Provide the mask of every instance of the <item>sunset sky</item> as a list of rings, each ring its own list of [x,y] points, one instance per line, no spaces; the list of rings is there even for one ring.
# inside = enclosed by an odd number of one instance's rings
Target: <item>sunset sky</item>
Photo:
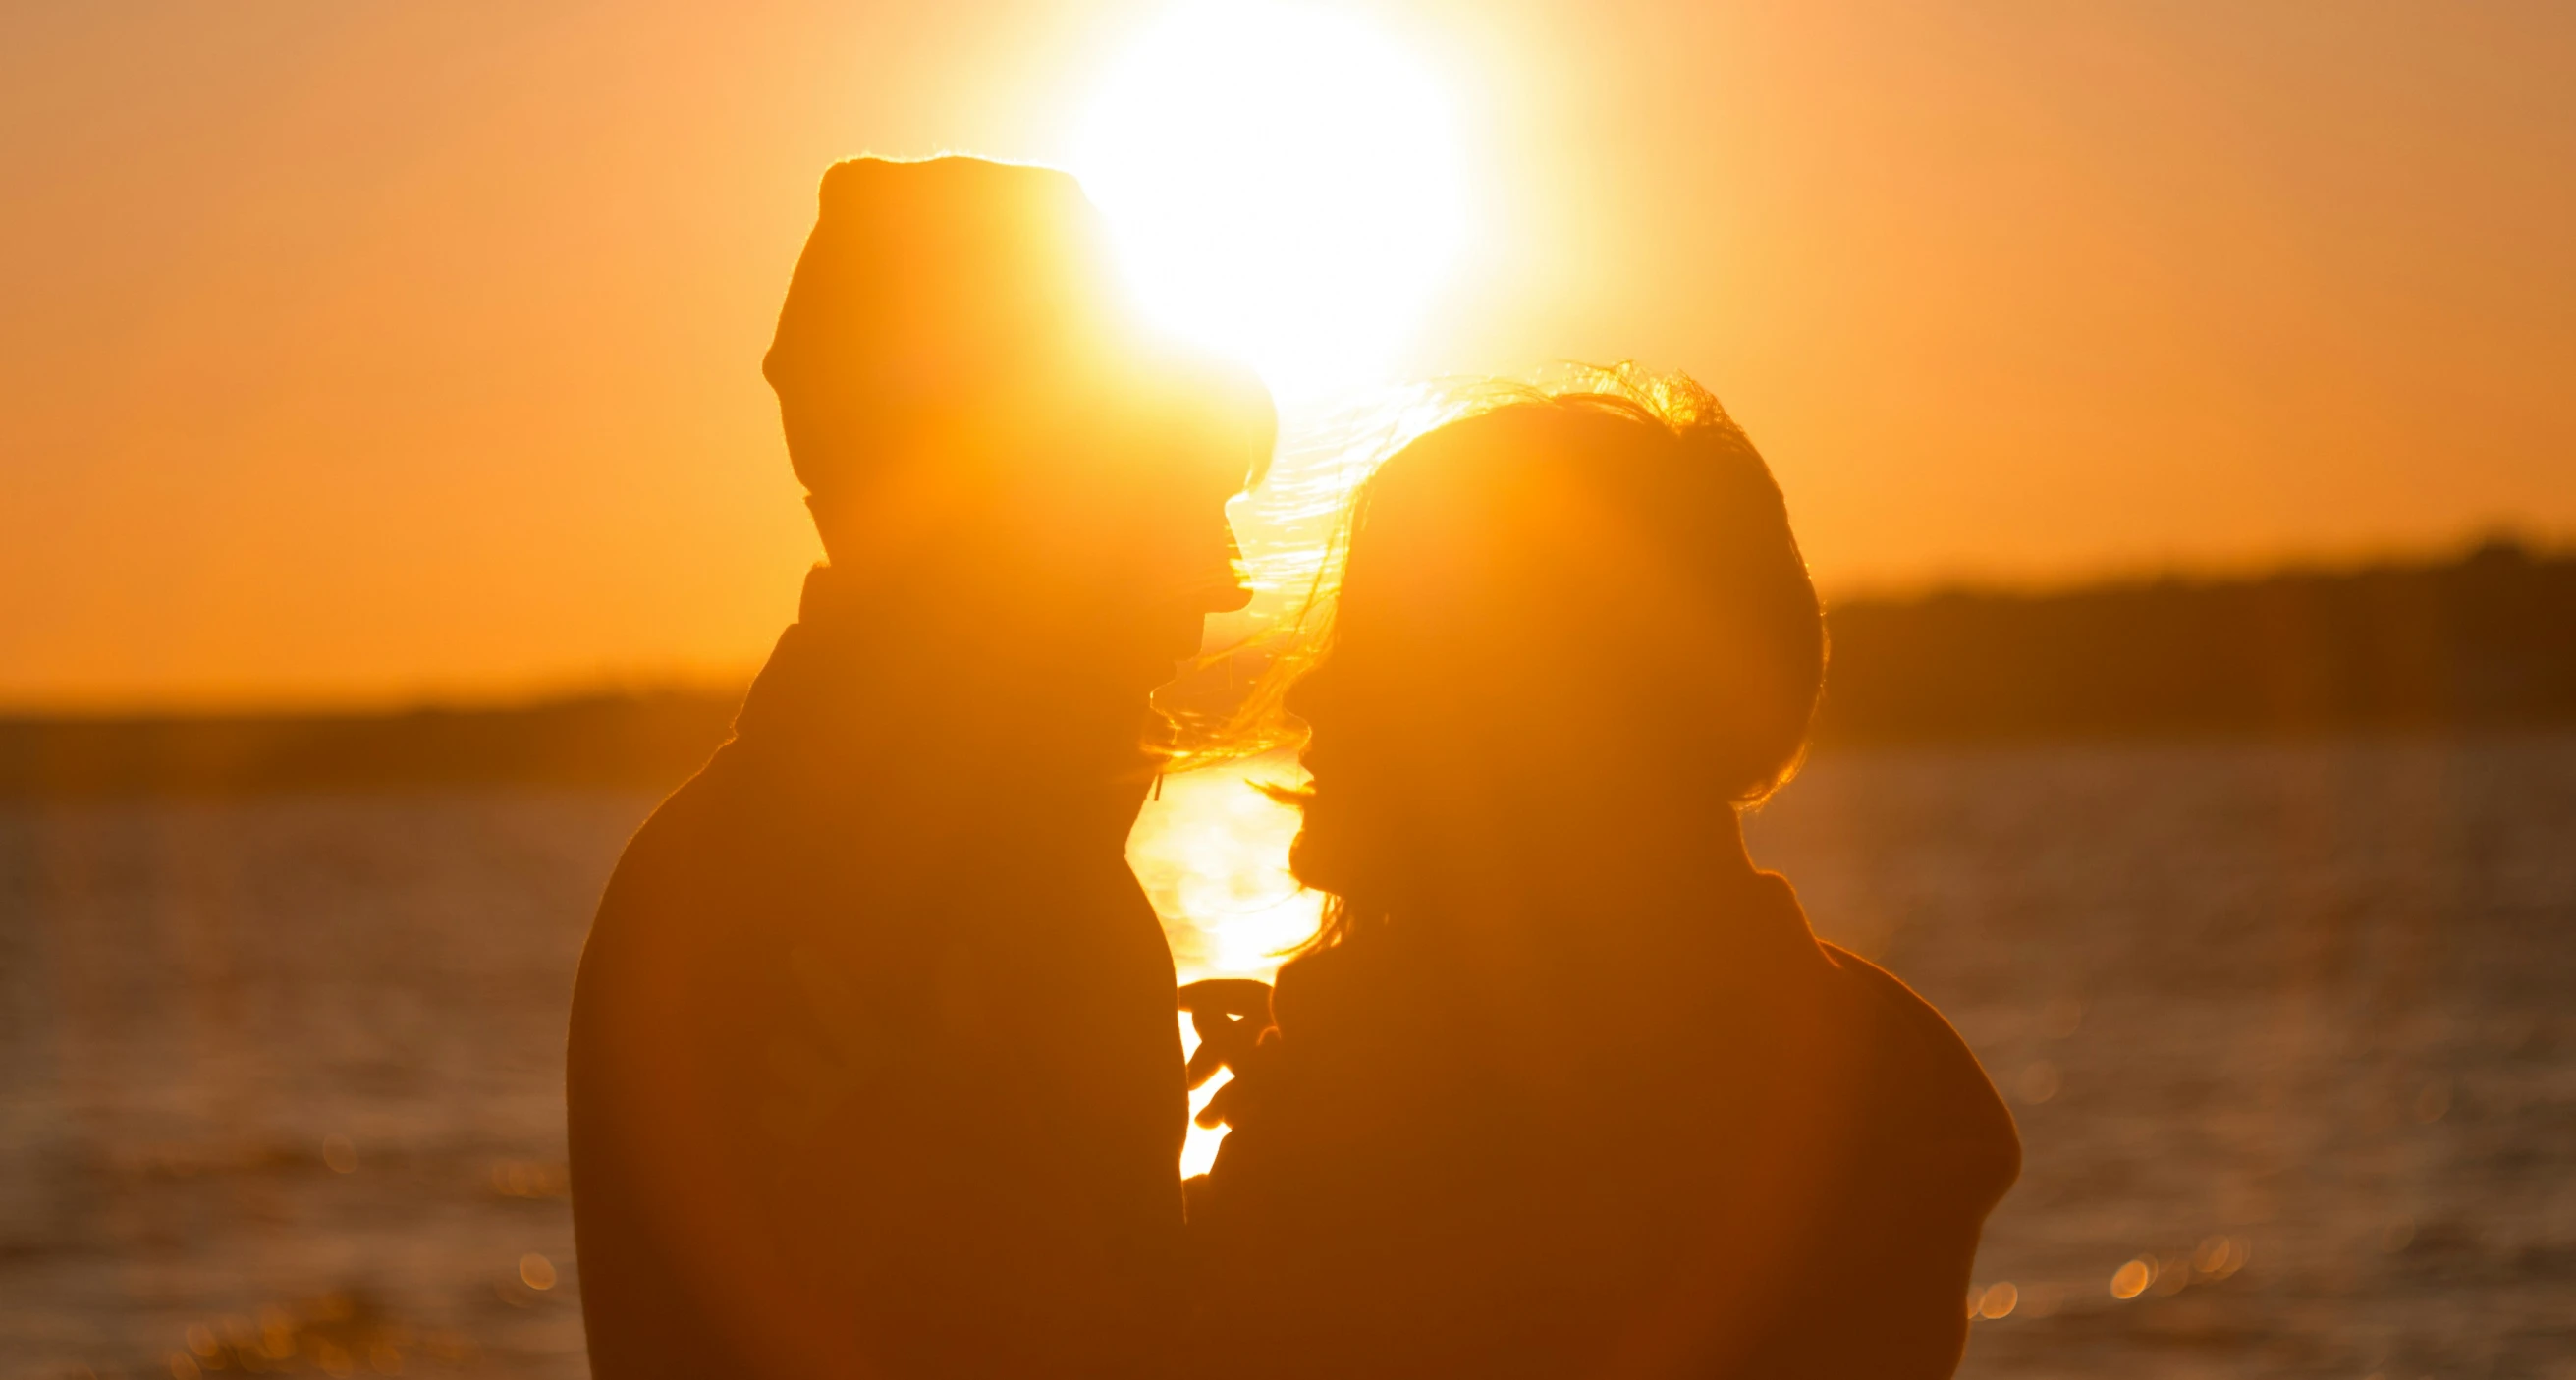
[[[256,4],[8,4],[0,21],[0,704],[34,708],[381,702],[744,672],[764,654],[816,554],[758,366],[826,164],[843,155],[963,152],[1080,165],[1112,74],[1131,73],[1170,3],[725,4],[264,0]],[[1719,393],[1773,463],[1827,593],[2441,550],[2492,528],[2576,536],[2576,7],[2561,3],[1680,3],[1675,0],[1389,0],[1321,12],[1319,35],[1364,33],[1438,101],[1443,127],[1390,132],[1458,217],[1440,259],[1353,263],[1424,287],[1417,321],[1345,352],[1385,380],[1626,357],[1691,371]],[[1330,204],[1356,246],[1413,244],[1359,204]],[[1392,215],[1414,205],[1412,180],[1365,194]]]

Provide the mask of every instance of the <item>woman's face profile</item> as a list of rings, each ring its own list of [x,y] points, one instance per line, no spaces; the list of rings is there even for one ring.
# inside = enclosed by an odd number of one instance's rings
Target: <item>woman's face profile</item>
[[[1433,749],[1432,734],[1406,725],[1421,723],[1413,698],[1421,689],[1392,648],[1381,642],[1363,584],[1346,584],[1339,601],[1330,652],[1287,691],[1285,707],[1308,726],[1309,736],[1299,758],[1312,779],[1303,803],[1303,821],[1291,854],[1292,873],[1306,886],[1346,896],[1369,890],[1374,858],[1388,851],[1398,827],[1406,773],[1424,769],[1423,756]]]
[[[1291,872],[1308,887],[1390,905],[1389,884],[1414,872],[1423,850],[1507,788],[1483,747],[1502,740],[1517,677],[1496,675],[1490,591],[1481,588],[1482,552],[1496,534],[1487,505],[1466,503],[1475,474],[1444,447],[1418,443],[1382,466],[1363,498],[1367,520],[1355,534],[1335,600],[1328,649],[1288,688],[1283,705],[1310,730],[1300,759],[1312,778]],[[1546,653],[1520,647],[1519,660]]]
[[[1366,827],[1353,822],[1367,796],[1365,768],[1345,777],[1338,752],[1350,745],[1342,737],[1351,725],[1339,716],[1339,659],[1336,655],[1306,672],[1286,693],[1286,709],[1307,724],[1308,738],[1298,757],[1310,778],[1300,801],[1302,820],[1290,854],[1291,873],[1310,889],[1348,895],[1356,870],[1349,853],[1353,841],[1366,836]]]

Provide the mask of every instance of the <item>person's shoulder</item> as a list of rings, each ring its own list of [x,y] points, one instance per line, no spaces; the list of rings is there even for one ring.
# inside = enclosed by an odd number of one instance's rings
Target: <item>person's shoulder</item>
[[[762,809],[745,776],[752,770],[739,740],[723,743],[700,769],[663,799],[630,836],[604,888],[601,917],[685,896],[694,881],[712,880],[720,861],[738,851],[745,835],[757,835]]]
[[[1818,946],[1842,987],[1852,996],[1873,1047],[1883,1105],[1915,1152],[1936,1152],[1949,1171],[1975,1181],[1998,1197],[2018,1176],[2022,1151],[2014,1120],[1970,1047],[1938,1009],[1892,972],[1841,946],[1819,939]]]
[[[664,799],[630,837],[604,886],[583,946],[573,997],[576,1033],[615,1008],[635,1007],[634,1020],[679,1019],[684,997],[740,956],[744,882],[736,842],[738,809],[729,800],[727,746],[698,773]]]
[[[1937,1061],[1963,1060],[1975,1067],[1975,1058],[1950,1022],[1928,1001],[1893,973],[1847,948],[1820,938],[1816,944],[1842,984],[1857,994],[1874,1012],[1896,1025],[1912,1048]]]

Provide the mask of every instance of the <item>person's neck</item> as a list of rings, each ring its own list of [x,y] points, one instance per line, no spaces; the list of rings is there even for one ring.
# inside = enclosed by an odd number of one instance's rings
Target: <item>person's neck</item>
[[[1476,847],[1447,850],[1431,894],[1439,908],[1478,924],[1495,923],[1544,932],[1582,933],[1623,948],[1632,929],[1640,942],[1676,923],[1695,923],[1681,914],[1743,892],[1757,877],[1735,810],[1674,801],[1666,809],[1627,807],[1570,813],[1504,833],[1476,829],[1485,841]]]
[[[1661,819],[1622,809],[1590,822],[1554,821],[1430,870],[1430,892],[1413,892],[1387,914],[1396,945],[1436,968],[1440,991],[1468,994],[1462,1028],[1525,1077],[1587,1080],[1595,1071],[1583,1052],[1651,1040],[1702,1007],[1711,983],[1730,969],[1728,950],[1759,937],[1750,927],[1759,880],[1733,812],[1681,805]]]
[[[822,565],[808,575],[798,621],[756,686],[739,730],[819,759],[864,758],[872,770],[910,779],[909,787],[942,780],[990,793],[992,809],[1098,812],[1122,837],[1154,775],[1142,743],[1148,691],[1098,683],[1102,678],[1037,665],[996,623],[1004,614],[963,611],[911,589],[861,581]]]

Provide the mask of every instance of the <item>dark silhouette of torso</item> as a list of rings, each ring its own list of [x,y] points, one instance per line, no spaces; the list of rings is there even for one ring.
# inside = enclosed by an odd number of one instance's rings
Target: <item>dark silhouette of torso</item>
[[[1174,1329],[1181,1211],[1174,1169],[1185,1115],[1171,1007],[1172,965],[1157,921],[1122,859],[1143,779],[1050,778],[1041,749],[1015,755],[972,700],[859,609],[834,606],[828,567],[810,580],[805,610],[753,687],[732,741],[639,832],[612,878],[584,958],[571,1041],[572,1131],[581,1278],[597,1375],[1129,1375],[1149,1373]]]
[[[1191,1202],[1204,1296],[1199,1335],[1229,1374],[1306,1378],[1386,1376],[1947,1376],[1965,1339],[1964,1298],[1981,1220],[2018,1173],[2018,1143],[2009,1117],[1967,1048],[1934,1009],[1881,969],[1813,937],[1785,881],[1748,872],[1739,886],[1670,893],[1651,950],[1587,948],[1585,916],[1561,917],[1565,945],[1501,965],[1481,962],[1476,924],[1408,927],[1400,917],[1286,965],[1272,999],[1276,1028],[1246,1072],[1238,1123]]]

